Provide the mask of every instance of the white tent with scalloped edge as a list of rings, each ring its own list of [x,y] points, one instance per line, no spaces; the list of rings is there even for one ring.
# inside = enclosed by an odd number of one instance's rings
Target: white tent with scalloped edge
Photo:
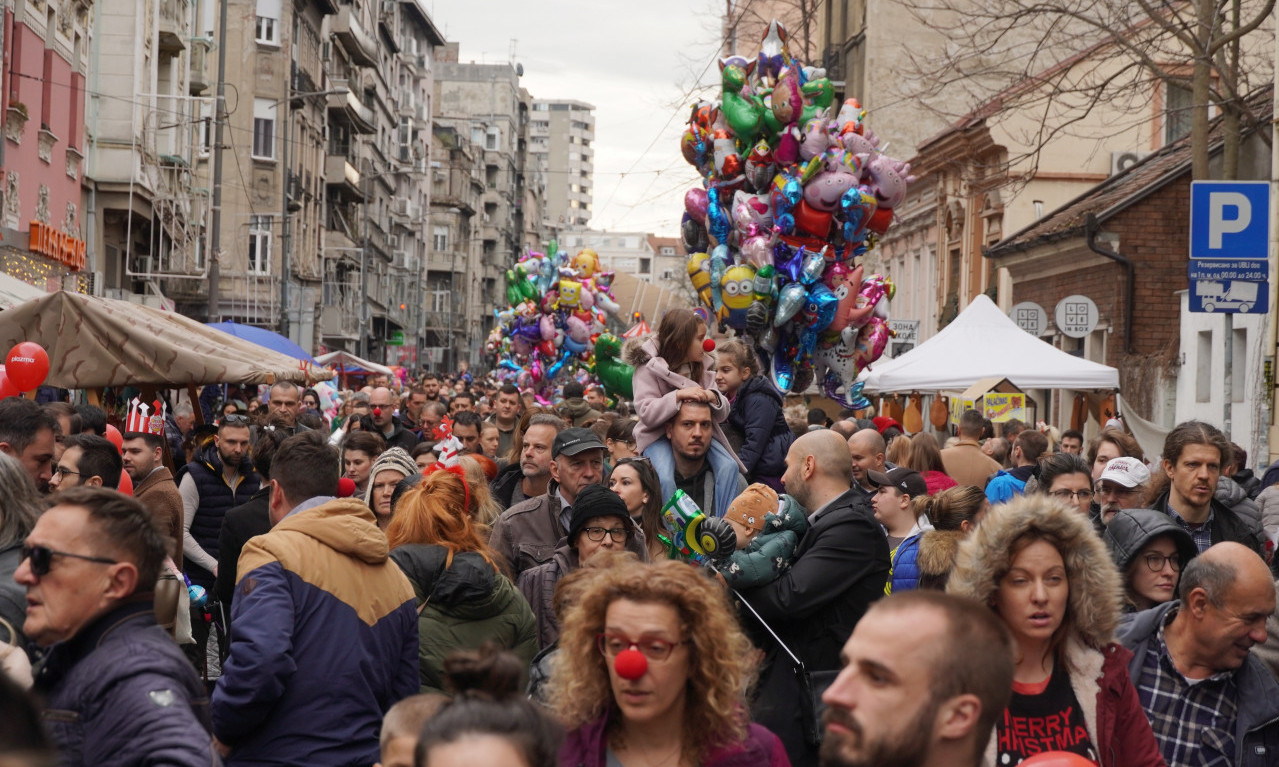
[[[1025,332],[1007,316],[986,295],[979,295],[948,325],[934,336],[903,355],[875,363],[860,376],[868,392],[904,392],[963,391],[980,379],[1005,377],[1021,389],[1060,389],[1083,390],[1119,389],[1118,369],[1068,354]]]

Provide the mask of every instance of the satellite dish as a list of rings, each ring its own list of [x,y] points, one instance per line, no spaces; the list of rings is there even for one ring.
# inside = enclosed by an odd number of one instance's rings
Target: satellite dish
[[[524,73],[524,69],[521,63],[516,63],[515,68],[516,73],[518,77],[522,77]]]

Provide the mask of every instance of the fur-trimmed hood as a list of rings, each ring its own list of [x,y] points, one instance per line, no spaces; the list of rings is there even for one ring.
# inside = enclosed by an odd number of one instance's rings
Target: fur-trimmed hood
[[[959,545],[956,563],[947,587],[948,592],[970,597],[990,605],[1000,579],[1011,569],[1013,543],[1028,532],[1039,532],[1060,542],[1070,590],[1067,614],[1074,634],[1087,646],[1100,651],[1113,641],[1122,606],[1122,580],[1105,545],[1096,533],[1087,517],[1044,495],[1021,496],[1006,504],[994,506],[971,535]]]
[[[926,530],[920,538],[917,563],[921,574],[936,575],[947,574],[953,569],[959,545],[966,538],[966,534],[960,531],[933,530]]]

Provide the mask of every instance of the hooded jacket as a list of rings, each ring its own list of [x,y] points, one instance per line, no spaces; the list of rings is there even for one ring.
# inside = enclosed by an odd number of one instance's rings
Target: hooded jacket
[[[213,696],[212,713],[215,736],[232,749],[227,765],[332,765],[371,764],[378,760],[380,723],[388,708],[419,689],[418,627],[414,591],[404,573],[390,560],[387,541],[371,510],[359,500],[334,499],[314,507],[290,513],[268,533],[249,540],[240,556],[232,616],[230,651]]]
[[[1106,548],[1093,531],[1088,518],[1042,496],[1018,498],[989,510],[978,527],[959,546],[956,565],[946,590],[990,605],[1000,580],[1013,564],[1012,544],[1029,531],[1042,532],[1060,541],[1069,585],[1067,616],[1071,619],[1058,663],[1064,662],[1090,738],[1100,757],[1101,767],[1161,767],[1165,764],[1126,668],[1131,654],[1113,641],[1120,614],[1121,579]],[[992,737],[986,751],[987,764],[996,764],[997,737]]]
[[[918,588],[924,589],[945,590],[950,574],[954,567],[959,545],[967,535],[961,531],[939,530],[925,530],[919,539],[916,563],[918,571]]]
[[[1036,467],[1029,465],[1000,471],[990,479],[986,487],[986,494],[992,504],[1007,502],[1017,495],[1025,494],[1027,481],[1032,477]]]
[[[1191,535],[1172,520],[1167,514],[1151,509],[1132,509],[1121,511],[1115,514],[1102,536],[1127,587],[1127,567],[1146,545],[1159,536],[1168,535],[1173,539],[1181,559],[1181,568],[1199,553]],[[1133,608],[1130,602],[1126,607]]]
[[[561,405],[560,410],[564,417],[570,421],[570,426],[577,427],[581,426],[587,422],[599,418],[600,413],[592,408],[583,397],[566,398]]]
[[[749,477],[780,477],[785,471],[785,456],[796,438],[783,417],[783,399],[772,384],[763,376],[753,376],[742,383],[733,400],[727,422],[742,438],[737,454]]]
[[[730,405],[726,397],[714,387],[714,358],[707,354],[702,358],[703,374],[700,381],[694,381],[670,369],[666,360],[657,355],[657,336],[629,339],[623,347],[623,360],[635,368],[633,381],[634,403],[638,417],[634,432],[637,452],[641,453],[656,440],[664,436],[665,425],[678,414],[679,407],[676,392],[693,385],[717,394],[716,401],[711,404],[713,438],[732,454],[745,474],[747,468],[733,451],[719,424],[729,417]]]
[[[1279,752],[1279,684],[1255,654],[1250,653],[1241,667],[1234,672],[1237,692],[1237,704],[1235,726],[1235,758],[1233,764],[1237,767],[1272,767]],[[1170,611],[1182,604],[1175,600],[1127,617],[1121,629],[1120,638],[1132,654],[1128,670],[1135,684],[1140,680],[1144,662],[1152,639]]]
[[[419,610],[418,623],[421,692],[443,692],[443,660],[454,650],[476,648],[493,641],[502,649],[512,651],[527,665],[538,651],[534,615],[528,603],[507,578],[475,552],[458,552],[447,565],[448,550],[440,545],[409,544],[395,548],[390,555],[412,584]]]

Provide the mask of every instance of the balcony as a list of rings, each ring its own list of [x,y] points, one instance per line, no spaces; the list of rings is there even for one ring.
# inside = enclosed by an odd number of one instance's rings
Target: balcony
[[[302,177],[290,169],[287,173],[288,182],[287,187],[288,212],[296,212],[301,209],[304,192]]]
[[[357,17],[358,7],[351,5],[343,6],[332,24],[332,33],[346,51],[352,62],[360,66],[374,66],[377,62],[377,48],[376,41],[361,25]]]
[[[362,200],[361,177],[360,173],[345,155],[331,155],[325,159],[325,181],[331,187],[336,187],[338,192],[345,198],[355,200]]]
[[[372,109],[364,105],[354,91],[349,90],[345,93],[331,94],[327,96],[327,104],[331,116],[346,124],[356,133],[373,134],[376,129],[376,118]],[[338,82],[335,85],[343,85],[346,83]]]
[[[191,16],[188,0],[164,0],[160,5],[160,20],[157,46],[160,52],[172,56],[176,56],[186,49],[186,41],[190,35],[185,29],[184,20]]]
[[[211,71],[211,65],[213,43],[211,38],[192,38],[191,42],[189,88],[190,95],[201,95],[215,82],[215,78]]]

